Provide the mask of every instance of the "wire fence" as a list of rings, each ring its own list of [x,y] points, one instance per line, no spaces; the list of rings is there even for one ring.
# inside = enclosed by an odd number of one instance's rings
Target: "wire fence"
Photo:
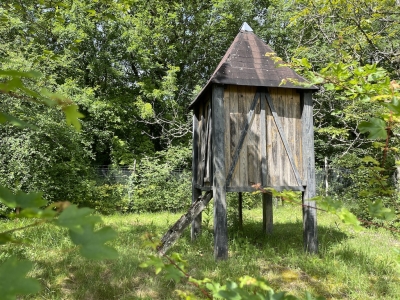
[[[334,194],[339,194],[341,193],[352,184],[351,175],[352,170],[344,168],[316,168],[315,172],[316,176],[316,182],[317,192],[319,195]],[[95,167],[97,178],[99,184],[119,184],[125,186],[128,190],[133,190],[134,177],[133,175],[135,171],[133,167],[124,166],[120,167],[100,165]],[[189,171],[182,168],[177,168],[172,170],[170,175],[179,179],[184,171]]]

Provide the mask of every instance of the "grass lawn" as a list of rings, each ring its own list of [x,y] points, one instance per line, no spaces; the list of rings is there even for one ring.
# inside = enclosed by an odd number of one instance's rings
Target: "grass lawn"
[[[306,290],[329,299],[400,299],[400,273],[395,261],[396,255],[393,249],[400,246],[400,240],[388,231],[368,229],[360,232],[356,232],[342,224],[336,217],[325,213],[319,213],[318,230],[320,249],[319,255],[307,255],[303,253],[301,208],[288,205],[275,208],[274,221],[274,233],[266,237],[262,231],[261,209],[244,210],[244,230],[239,232],[232,217],[228,220],[230,224],[229,241],[229,261],[215,262],[213,256],[212,213],[202,214],[205,224],[202,236],[195,242],[191,244],[189,229],[169,252],[180,252],[188,261],[188,272],[197,279],[206,277],[222,283],[229,279],[235,280],[244,275],[265,278],[275,290],[284,290],[301,297]],[[119,259],[112,261],[89,261],[79,256],[77,249],[73,247],[66,236],[66,231],[43,225],[39,228],[30,229],[16,233],[20,236],[34,241],[31,245],[11,246],[1,246],[0,259],[3,260],[12,254],[35,262],[35,268],[31,275],[39,279],[42,284],[42,292],[24,299],[178,299],[174,289],[191,290],[190,286],[183,283],[176,284],[154,273],[154,269],[143,269],[138,267],[152,251],[143,247],[141,238],[147,231],[160,237],[182,214],[158,213],[156,214],[136,214],[107,216],[103,218],[106,224],[115,228],[120,235],[113,245],[120,253]],[[0,224],[2,231],[17,226],[22,226],[19,221],[4,221]]]

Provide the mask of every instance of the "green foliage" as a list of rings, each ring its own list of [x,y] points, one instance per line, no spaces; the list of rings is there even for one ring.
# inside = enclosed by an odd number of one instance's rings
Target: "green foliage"
[[[0,266],[0,288],[1,294],[2,299],[7,300],[17,299],[16,296],[19,295],[24,295],[37,293],[40,289],[40,284],[35,280],[30,278],[26,278],[27,274],[32,268],[33,264],[28,261],[20,261],[15,258],[11,258],[3,262]]]
[[[363,121],[359,124],[358,128],[362,134],[363,133],[369,132],[368,138],[371,139],[382,139],[387,137],[386,125],[387,125],[385,121],[381,119],[376,118],[372,118],[368,121]]]
[[[172,253],[170,257],[165,255],[164,257],[156,256],[149,256],[148,260],[140,265],[143,268],[154,267],[156,275],[163,271],[163,276],[167,279],[176,281],[176,283],[187,277],[188,284],[194,285],[205,297],[210,299],[245,300],[293,300],[300,299],[292,295],[289,295],[285,292],[276,293],[264,279],[245,276],[239,278],[237,282],[228,280],[223,285],[208,278],[199,280],[188,275],[184,270],[187,265],[187,261],[183,260],[180,254],[176,253]],[[196,299],[193,293],[176,290],[181,299]],[[326,299],[322,297],[314,298],[307,292],[304,299],[308,300],[317,299]]]
[[[81,245],[80,252],[84,257],[92,259],[100,260],[105,258],[110,259],[114,259],[118,257],[118,252],[113,248],[104,244],[107,242],[115,239],[117,235],[115,231],[110,227],[104,227],[96,231],[94,229],[94,223],[90,223],[81,226],[80,230],[76,230],[70,229],[69,233],[72,241],[75,245]]]
[[[95,232],[95,225],[102,222],[100,217],[91,215],[93,210],[86,208],[76,208],[78,207],[65,202],[55,204],[43,209],[39,207],[46,206],[47,202],[42,197],[41,193],[36,193],[26,194],[20,191],[16,194],[4,187],[0,187],[0,202],[10,208],[20,207],[21,211],[17,214],[10,214],[6,217],[13,218],[34,218],[30,224],[20,228],[16,228],[6,231],[0,233],[0,244],[23,244],[28,242],[15,236],[15,232],[31,227],[36,227],[41,224],[47,223],[62,227],[68,228],[70,237],[72,242],[80,247],[80,251],[83,256],[92,259],[113,259],[117,257],[117,253],[115,249],[103,244],[116,238],[116,232],[110,227],[103,227]],[[20,295],[33,293],[39,291],[39,283],[35,280],[24,277],[32,267],[32,263],[25,261],[19,261],[15,258],[10,258],[0,266],[0,277],[3,281],[0,285],[0,293],[4,299],[15,299],[16,295]]]
[[[142,159],[137,169],[137,173],[133,173],[133,194],[130,206],[130,211],[137,212],[152,212],[165,210],[170,211],[180,211],[189,206],[191,202],[191,174],[188,170],[190,165],[191,151],[188,147],[171,147],[166,151],[160,152],[157,157],[148,158]]]
[[[81,203],[86,206],[94,208],[98,212],[102,214],[111,214],[117,212],[127,212],[129,208],[129,199],[127,199],[127,188],[122,184],[104,184],[98,185],[92,187],[92,193],[89,197],[85,197],[84,203]]]

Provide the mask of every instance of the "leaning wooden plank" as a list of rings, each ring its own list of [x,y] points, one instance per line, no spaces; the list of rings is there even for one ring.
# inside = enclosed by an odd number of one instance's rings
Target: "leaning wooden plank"
[[[250,127],[253,120],[254,115],[254,111],[259,98],[260,98],[260,94],[259,91],[257,91],[250,107],[250,111],[248,112],[244,127],[241,132],[238,144],[236,147],[232,160],[228,174],[226,178],[226,186],[229,186],[231,181],[234,170],[239,159],[239,156],[245,139],[249,128]]]
[[[167,251],[176,241],[181,235],[186,227],[188,227],[191,222],[201,213],[210,201],[213,194],[211,190],[201,197],[200,197],[194,202],[192,204],[190,208],[187,213],[180,218],[164,235],[161,240],[161,244],[157,247],[159,255],[164,255]]]
[[[296,180],[299,186],[303,185],[296,167],[293,161],[293,156],[291,150],[289,146],[280,121],[274,106],[273,101],[271,97],[268,92],[265,93],[267,100],[268,104],[270,108],[277,128],[280,135],[290,162],[291,166],[296,178]]]

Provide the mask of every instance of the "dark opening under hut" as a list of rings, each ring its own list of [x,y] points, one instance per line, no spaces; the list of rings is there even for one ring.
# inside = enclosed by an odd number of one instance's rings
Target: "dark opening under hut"
[[[190,105],[193,112],[193,203],[191,209],[163,237],[159,252],[164,252],[187,225],[192,221],[192,238],[199,234],[201,227],[201,212],[211,199],[214,198],[214,254],[217,259],[226,259],[228,255],[227,213],[226,192],[238,192],[241,200],[241,193],[255,190],[254,185],[279,190],[288,190],[301,191],[303,196],[304,249],[312,254],[318,252],[316,210],[315,202],[307,200],[315,196],[315,185],[312,92],[317,91],[316,87],[307,85],[307,81],[283,64],[268,45],[255,35],[247,23],[244,23],[239,32],[206,85]],[[272,232],[272,194],[263,193],[263,227],[266,233]],[[239,211],[241,211],[241,201],[239,202]]]

